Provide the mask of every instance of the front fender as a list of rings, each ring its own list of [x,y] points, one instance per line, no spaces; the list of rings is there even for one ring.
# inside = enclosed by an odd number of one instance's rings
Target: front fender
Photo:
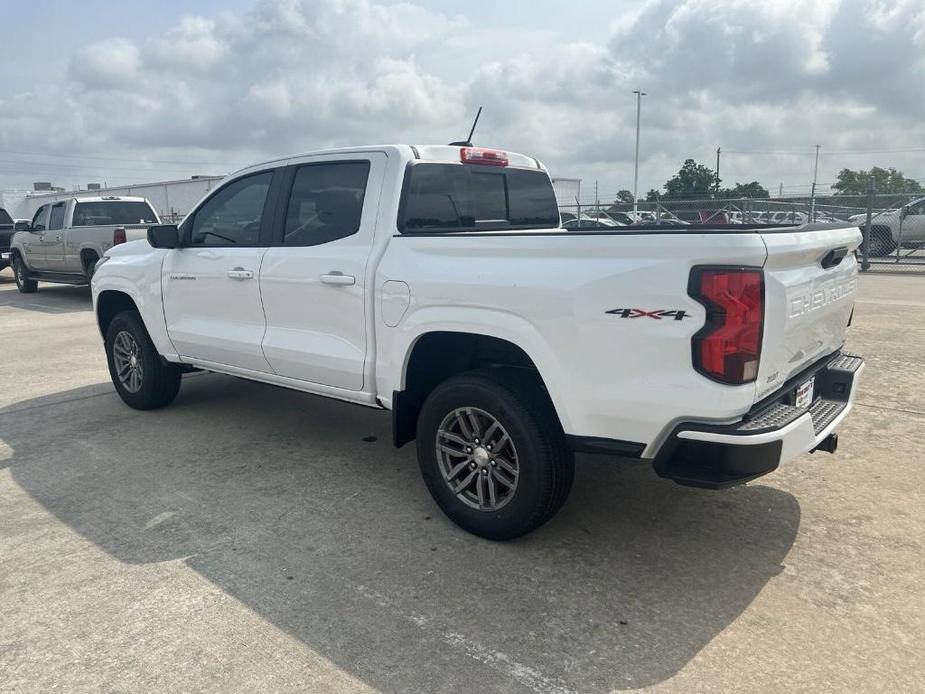
[[[99,316],[99,300],[101,295],[110,291],[123,293],[132,299],[158,352],[167,359],[177,359],[177,352],[168,336],[161,297],[161,272],[162,258],[153,258],[148,254],[136,256],[112,256],[96,270],[91,283],[94,313]]]

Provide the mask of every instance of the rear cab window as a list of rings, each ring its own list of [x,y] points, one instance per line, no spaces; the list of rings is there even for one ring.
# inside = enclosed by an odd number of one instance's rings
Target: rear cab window
[[[438,162],[411,162],[406,173],[397,228],[404,234],[555,228],[559,226],[559,213],[552,185],[547,173],[539,169],[526,169]]]
[[[71,226],[131,225],[136,224],[157,224],[157,217],[149,203],[145,201],[103,200],[83,202],[79,201],[75,204]]]

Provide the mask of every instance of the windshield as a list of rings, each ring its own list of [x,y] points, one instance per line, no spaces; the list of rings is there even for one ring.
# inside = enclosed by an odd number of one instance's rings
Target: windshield
[[[459,164],[420,163],[410,166],[404,185],[402,210],[399,214],[398,227],[404,233],[439,232],[511,229],[554,228],[559,226],[559,214],[551,181],[546,173],[540,170],[512,169]]]
[[[4,208],[0,208],[0,224],[7,225],[13,224],[13,220]]]
[[[118,224],[148,224],[157,222],[156,216],[148,201],[135,201],[103,200],[105,201],[79,202],[75,205],[72,226],[92,226]]]

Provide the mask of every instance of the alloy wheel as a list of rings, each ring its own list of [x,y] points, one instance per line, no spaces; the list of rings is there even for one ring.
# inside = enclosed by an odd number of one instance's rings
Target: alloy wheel
[[[472,407],[456,408],[446,415],[438,429],[435,443],[440,471],[445,482],[458,499],[470,507],[484,511],[495,511],[506,505],[513,497],[518,485],[520,467],[516,449],[508,433],[497,419],[486,411]]]
[[[132,334],[124,330],[117,333],[113,342],[113,358],[117,376],[122,386],[130,393],[137,393],[142,387],[144,370],[139,346]]]

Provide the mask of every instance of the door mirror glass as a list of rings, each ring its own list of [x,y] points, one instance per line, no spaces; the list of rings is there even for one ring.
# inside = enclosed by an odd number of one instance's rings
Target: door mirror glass
[[[179,244],[179,231],[177,225],[155,225],[148,228],[147,233],[148,242],[152,247],[170,249],[177,248]]]
[[[17,221],[14,225],[14,231],[18,232],[21,231],[30,231],[30,223],[27,221]]]

